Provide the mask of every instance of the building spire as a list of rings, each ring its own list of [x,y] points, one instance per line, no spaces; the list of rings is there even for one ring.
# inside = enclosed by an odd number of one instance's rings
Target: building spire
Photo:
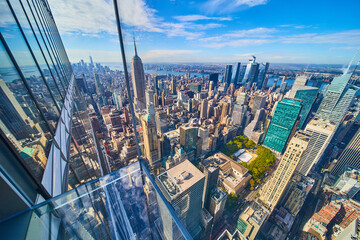
[[[135,40],[135,36],[133,39],[134,43],[135,55],[135,56],[139,56],[137,54],[137,50]]]

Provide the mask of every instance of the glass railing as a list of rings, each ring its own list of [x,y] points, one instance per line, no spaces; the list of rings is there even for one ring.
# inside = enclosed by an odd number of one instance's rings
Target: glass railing
[[[177,217],[173,209],[161,192],[146,167],[141,162],[137,162],[88,183],[33,207],[4,221],[0,222],[0,233],[3,239],[192,239]],[[168,224],[163,224],[164,220]]]

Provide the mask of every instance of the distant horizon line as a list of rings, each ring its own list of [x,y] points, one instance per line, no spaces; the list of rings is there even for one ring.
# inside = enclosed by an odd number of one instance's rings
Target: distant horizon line
[[[248,62],[235,61],[230,63],[228,62],[143,62],[144,65],[149,64],[170,64],[168,65],[175,64],[219,64],[223,65],[224,64],[243,63],[241,64],[246,63]],[[309,65],[309,67],[314,66],[322,65],[331,66],[347,66],[346,64],[334,63],[281,63],[273,62],[275,63],[269,62],[271,66],[272,65],[305,65],[305,66]],[[93,61],[93,63],[107,64],[111,63],[112,64],[122,64],[122,62],[106,62],[100,61],[102,62],[97,62]],[[81,61],[74,62],[70,61],[73,64],[78,63]],[[84,62],[89,64],[91,62],[89,61],[84,61]],[[356,64],[352,64],[351,66],[356,66]],[[263,61],[259,62],[256,63],[263,63]],[[130,64],[129,60],[128,62],[128,66]]]

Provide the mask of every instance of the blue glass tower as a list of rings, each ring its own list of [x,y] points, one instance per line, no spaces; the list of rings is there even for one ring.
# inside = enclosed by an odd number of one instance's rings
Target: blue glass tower
[[[284,98],[281,102],[278,102],[273,116],[271,121],[263,144],[268,147],[281,153],[282,153],[295,124],[300,112],[302,107],[301,104],[301,100]]]

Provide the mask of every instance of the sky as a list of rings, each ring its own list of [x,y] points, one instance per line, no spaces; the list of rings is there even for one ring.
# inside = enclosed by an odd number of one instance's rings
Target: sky
[[[274,63],[335,64],[347,64],[352,58],[360,46],[360,21],[359,17],[360,1],[356,0],[232,0],[199,0],[195,1],[175,0],[118,0],[127,56],[129,60],[134,54],[132,39],[136,39],[138,53],[144,63],[222,63],[245,62],[253,55],[257,57],[258,61]],[[120,51],[112,0],[48,0],[69,57],[72,62],[78,62],[81,58],[88,63],[90,54],[95,62],[120,62]]]

